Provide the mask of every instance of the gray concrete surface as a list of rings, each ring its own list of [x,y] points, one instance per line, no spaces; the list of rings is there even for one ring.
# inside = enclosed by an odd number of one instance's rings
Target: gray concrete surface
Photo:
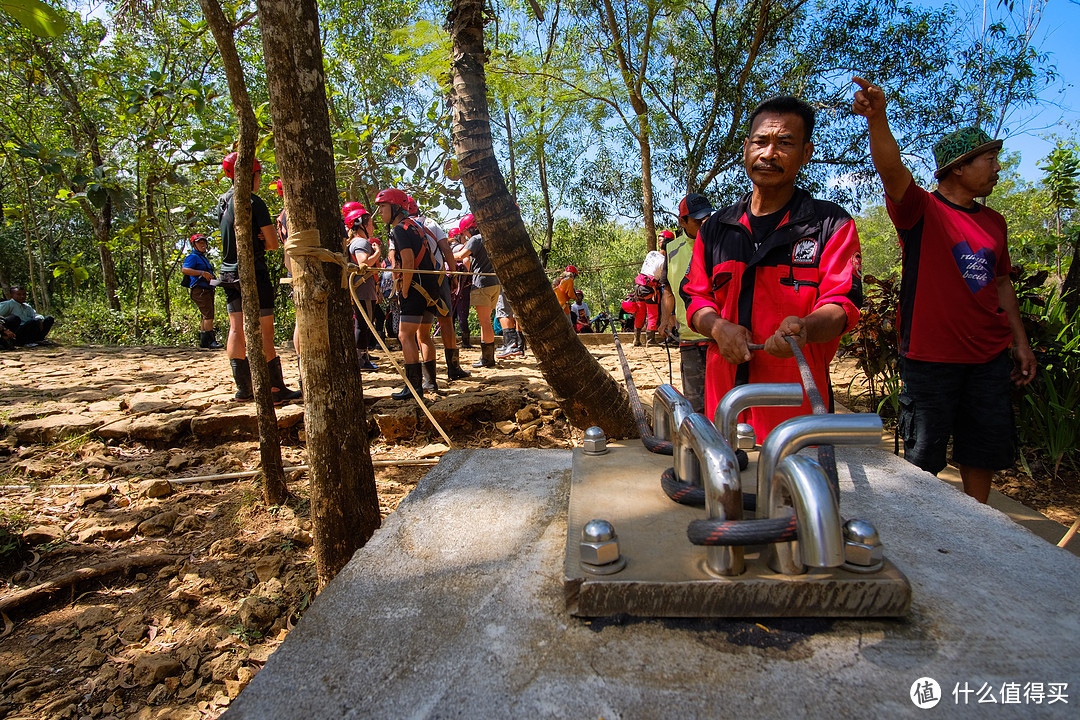
[[[934,478],[881,451],[837,448],[844,514],[876,522],[888,554],[912,582],[911,614],[904,620],[580,620],[565,613],[562,578],[571,452],[523,449],[458,451],[446,455],[321,595],[263,669],[227,711],[226,718],[616,718],[685,718],[1076,717],[1080,698],[1080,625],[1074,612],[1080,592],[1080,559],[1039,539],[993,509],[978,504]],[[908,697],[913,682],[928,675],[941,685],[942,700],[933,710],[917,709]],[[1037,705],[1021,693],[1025,683],[1066,683],[1067,703]],[[952,689],[991,689],[998,703],[979,704],[977,691],[958,706]],[[1002,704],[1002,689],[1015,682],[1020,692],[1017,704]]]

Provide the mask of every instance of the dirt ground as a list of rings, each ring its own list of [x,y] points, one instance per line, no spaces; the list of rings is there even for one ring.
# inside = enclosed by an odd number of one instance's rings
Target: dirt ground
[[[266,508],[257,478],[185,482],[191,478],[249,470],[259,464],[258,442],[234,432],[245,418],[233,415],[232,382],[223,354],[207,351],[159,348],[42,347],[0,354],[0,507],[0,621],[0,718],[213,718],[222,713],[297,623],[317,592],[305,474],[299,470],[287,474],[296,505]],[[580,432],[566,425],[531,355],[442,388],[442,397],[501,392],[518,405],[507,420],[481,415],[447,429],[459,447],[571,447],[580,440]],[[1080,496],[1058,483],[1040,483],[1022,475],[1006,477],[998,489],[1064,523],[1080,512]],[[678,379],[678,350],[626,348],[639,394],[647,401],[657,384]],[[381,510],[385,518],[428,471],[428,466],[377,466],[375,471]],[[441,438],[430,428],[406,439],[388,440],[384,432],[372,438],[373,460],[401,460],[439,454]],[[278,411],[285,466],[305,464],[302,415],[294,404]],[[385,369],[365,376],[365,395],[381,403],[400,382]],[[43,600],[8,606],[15,594],[55,580],[62,586]],[[606,368],[623,378],[611,344],[589,348]],[[112,571],[65,584],[64,577],[81,568],[104,568]],[[283,351],[286,379],[295,384],[295,356]],[[467,367],[479,354],[466,349],[461,360]],[[857,391],[838,398],[858,405]],[[221,418],[219,425],[197,426],[212,416]],[[392,428],[372,420],[369,428]]]

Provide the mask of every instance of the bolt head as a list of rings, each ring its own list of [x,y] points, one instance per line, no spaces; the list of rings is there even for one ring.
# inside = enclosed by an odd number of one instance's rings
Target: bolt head
[[[876,529],[870,522],[860,519],[851,519],[846,522],[843,529],[845,539],[860,543],[871,545],[881,545],[878,533]]]

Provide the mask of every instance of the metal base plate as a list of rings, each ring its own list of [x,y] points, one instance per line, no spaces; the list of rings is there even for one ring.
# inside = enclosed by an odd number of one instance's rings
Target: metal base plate
[[[881,570],[868,574],[849,572],[839,568],[811,569],[804,575],[788,576],[772,572],[761,559],[767,548],[759,546],[745,548],[747,571],[736,578],[719,578],[705,569],[705,547],[691,545],[685,532],[691,520],[704,517],[704,509],[682,506],[670,500],[660,487],[660,473],[672,464],[672,457],[650,453],[638,442],[610,445],[608,454],[588,457],[579,449],[574,449],[564,581],[567,608],[573,616],[596,617],[623,614],[646,617],[893,617],[906,615],[910,605],[910,586],[905,576],[887,558]],[[583,526],[594,517],[608,520],[615,526],[625,569],[603,576],[585,572],[580,565],[578,547]],[[756,472],[753,452],[750,466],[742,473],[744,487],[754,491]]]

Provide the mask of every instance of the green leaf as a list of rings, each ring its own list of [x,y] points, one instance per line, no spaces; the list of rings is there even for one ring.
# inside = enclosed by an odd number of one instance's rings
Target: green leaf
[[[56,37],[62,34],[67,28],[66,20],[53,8],[37,0],[0,0],[0,9],[32,33],[41,37]]]

